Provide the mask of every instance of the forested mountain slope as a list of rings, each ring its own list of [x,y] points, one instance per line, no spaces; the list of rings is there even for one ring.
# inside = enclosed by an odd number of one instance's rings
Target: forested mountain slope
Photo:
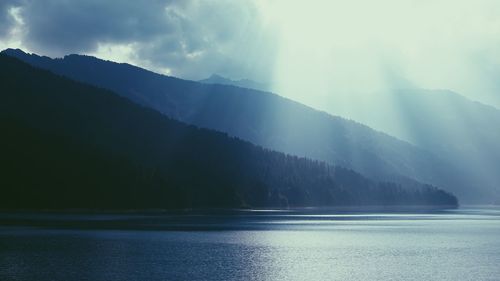
[[[71,55],[58,59],[29,55],[19,50],[5,50],[5,54],[17,57],[33,65],[44,68],[73,79],[111,90],[124,97],[143,105],[154,109],[174,119],[199,126],[224,132],[270,149],[323,161],[352,169],[372,179],[395,182],[411,185],[418,181],[440,186],[461,196],[484,196],[473,188],[474,182],[464,176],[465,172],[458,169],[450,162],[438,157],[427,151],[358,123],[324,113],[274,94],[232,86],[204,84],[161,75],[127,64],[120,64],[87,56]]]
[[[359,205],[456,205],[456,197],[433,187],[423,185],[413,190],[391,183],[376,183],[350,170],[267,150],[217,132],[196,128],[168,118],[154,110],[142,107],[109,91],[76,82],[30,66],[16,59],[0,55],[0,117],[2,168],[0,172],[0,206],[7,209],[32,208],[92,208],[115,209],[226,207],[281,207]]]

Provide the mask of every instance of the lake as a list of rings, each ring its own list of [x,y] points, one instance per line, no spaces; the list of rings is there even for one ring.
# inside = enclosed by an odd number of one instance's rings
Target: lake
[[[459,209],[435,212],[393,212],[373,213],[320,210],[280,211],[222,211],[181,213],[103,214],[0,213],[0,280],[104,280],[345,280],[475,280],[500,280],[500,209],[496,207],[468,207]]]

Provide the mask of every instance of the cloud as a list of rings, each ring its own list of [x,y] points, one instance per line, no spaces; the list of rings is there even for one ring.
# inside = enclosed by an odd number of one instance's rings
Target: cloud
[[[103,54],[148,67],[182,77],[196,79],[204,78],[215,72],[231,76],[237,75],[261,80],[266,78],[269,73],[269,63],[272,59],[273,37],[259,20],[258,11],[254,2],[222,0],[212,1],[182,0],[117,1],[84,0],[80,1],[50,0],[41,1],[27,0],[22,2],[20,14],[24,22],[22,45],[32,51],[51,56],[61,56],[71,53],[79,53],[101,55]],[[9,19],[8,8],[11,4],[2,2],[0,8],[3,15],[0,19],[4,24]],[[10,21],[3,29],[4,34],[14,26]]]
[[[98,42],[107,42],[122,43],[151,40],[157,34],[163,32],[171,32],[170,18],[164,13],[167,3],[163,1],[123,1],[108,1],[90,0],[78,1],[48,0],[46,1],[29,1],[23,6],[22,15],[28,30],[26,39],[26,44],[30,47],[45,51],[49,53],[62,54],[69,52],[86,52],[96,49]]]
[[[266,79],[270,74],[276,43],[270,28],[260,21],[259,12],[253,2],[247,1],[179,1],[167,7],[166,12],[171,20],[173,32],[159,35],[149,42],[142,43],[137,52],[138,56],[172,68],[174,73],[183,77],[194,78],[206,77],[213,73],[217,73],[238,78]]]
[[[3,38],[9,35],[9,34],[12,29],[16,24],[16,20],[13,14],[13,8],[17,7],[21,4],[21,0],[2,0],[0,3],[0,38]]]
[[[335,1],[319,0],[308,2],[276,0],[268,8],[268,13],[280,30],[282,44],[278,52],[279,56],[275,70],[275,90],[319,108],[328,100],[333,101],[346,93],[386,91],[404,84],[431,89],[450,89],[475,99],[500,106],[499,82],[491,77],[500,76],[500,2],[489,0],[465,1],[441,0],[427,0]]]
[[[495,0],[462,1],[434,0],[329,1],[325,0],[303,1],[271,0],[147,0],[143,1],[59,0],[2,0],[0,4],[0,47],[22,47],[29,51],[51,56],[61,56],[71,53],[82,53],[134,64],[161,72],[189,79],[200,79],[216,73],[235,79],[246,78],[268,83],[274,82],[279,93],[316,106],[324,103],[324,99],[335,99],[336,93],[357,90],[383,89],[388,86],[407,84],[425,88],[444,88],[453,90],[479,100],[500,106],[499,84],[496,79],[500,74],[500,2]]]

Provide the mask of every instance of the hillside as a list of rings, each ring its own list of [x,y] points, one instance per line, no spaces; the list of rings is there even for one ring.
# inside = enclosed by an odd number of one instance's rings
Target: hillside
[[[318,162],[266,150],[223,134],[186,125],[168,118],[152,110],[139,106],[108,91],[83,84],[34,68],[15,59],[0,55],[0,125],[2,132],[0,147],[4,164],[0,176],[1,208],[118,208],[122,209],[139,208],[252,207],[270,207],[361,205],[428,204],[455,205],[456,197],[430,186],[422,186],[415,190],[407,190],[397,184],[373,182],[352,171]]]
[[[492,198],[500,198],[500,192],[498,188],[500,163],[500,131],[497,126],[500,122],[500,110],[494,107],[473,101],[452,91],[442,90],[409,89],[395,89],[371,95],[361,95],[354,99],[340,99],[324,106],[330,110],[339,113],[410,142],[454,163],[470,178],[475,182],[474,188],[482,190],[488,195],[489,203],[493,202]],[[345,110],[349,108],[355,110]]]
[[[124,97],[143,105],[154,109],[174,119],[205,128],[217,130],[262,146],[266,148],[322,161],[352,169],[372,179],[386,181],[394,181],[407,185],[414,184],[418,185],[417,181],[435,185],[456,193],[459,197],[476,198],[484,198],[485,194],[472,188],[475,183],[469,178],[463,177],[467,173],[456,168],[453,163],[415,146],[385,134],[375,131],[364,125],[319,111],[274,94],[232,86],[200,83],[157,74],[128,64],[120,64],[87,56],[71,55],[58,59],[26,54],[20,50],[6,50],[4,53],[21,59],[33,65],[44,68],[76,80],[111,90]]]
[[[500,124],[500,110],[492,106],[471,100],[457,93],[447,90],[433,90],[414,88],[402,88],[398,89],[388,89],[384,92],[347,94],[338,93],[328,101],[320,106],[327,111],[362,123],[403,140],[407,141],[453,163],[474,183],[474,190],[486,194],[488,198],[484,202],[493,203],[500,195],[497,182],[500,182],[500,174],[498,170],[500,166],[500,145],[497,141],[500,137],[500,130],[496,129],[495,124]],[[206,83],[230,85],[265,91],[269,91],[269,87],[249,80],[241,80],[235,81],[214,74],[209,78],[199,81]]]

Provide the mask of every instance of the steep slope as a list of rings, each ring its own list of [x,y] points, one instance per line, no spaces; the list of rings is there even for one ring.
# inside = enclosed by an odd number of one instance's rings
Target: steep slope
[[[488,203],[492,203],[496,199],[500,199],[500,130],[498,124],[500,124],[500,110],[496,108],[470,100],[465,97],[451,91],[441,90],[407,89],[394,89],[372,95],[361,95],[356,99],[341,99],[324,106],[330,110],[337,112],[408,141],[454,163],[469,178],[475,183],[474,188],[482,191],[489,199]],[[359,101],[354,104],[353,100]]]
[[[0,208],[165,208],[271,206],[279,207],[304,206],[427,204],[456,205],[456,197],[430,186],[421,186],[410,191],[392,183],[375,183],[350,170],[332,167],[318,162],[269,151],[219,133],[186,125],[168,118],[153,110],[141,107],[108,91],[79,83],[30,66],[16,59],[0,55],[0,127],[2,134],[0,145],[3,166],[0,170]]]
[[[414,88],[388,89],[383,92],[350,94],[345,96],[338,94],[328,103],[321,105],[326,110],[357,121],[423,148],[453,163],[462,171],[474,186],[474,190],[478,190],[485,195],[487,203],[492,203],[500,199],[500,130],[494,126],[500,123],[500,110],[491,106],[470,100],[463,96],[448,90],[430,90]],[[199,81],[207,83],[230,85],[265,91],[269,91],[269,87],[249,80],[234,81],[214,74],[211,78]],[[243,84],[239,81],[250,81]]]
[[[127,64],[119,64],[87,56],[69,55],[62,59],[53,59],[26,54],[19,50],[5,50],[5,54],[19,58],[31,64],[77,80],[111,90],[138,103],[155,109],[175,119],[202,127],[218,130],[274,150],[320,160],[353,169],[373,179],[396,181],[409,185],[416,180],[437,185],[455,192],[460,196],[483,195],[470,188],[473,183],[461,176],[463,172],[456,169],[449,163],[426,151],[382,133],[377,132],[363,125],[318,111],[274,94],[230,86],[204,84],[156,74]]]

